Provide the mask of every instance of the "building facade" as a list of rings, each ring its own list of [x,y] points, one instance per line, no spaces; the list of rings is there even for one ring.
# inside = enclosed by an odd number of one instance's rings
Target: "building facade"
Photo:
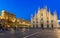
[[[5,26],[12,27],[29,27],[31,25],[30,22],[30,21],[22,19],[23,18],[16,18],[16,15],[11,13],[4,10],[2,10],[0,17],[0,24],[2,24],[2,26],[7,27]]]
[[[27,28],[31,26],[31,25],[30,21],[20,18],[17,18],[18,26],[19,27],[27,27]]]
[[[2,10],[2,15],[1,13],[2,19],[5,19],[11,21],[16,20],[16,15],[8,12],[4,10]]]
[[[16,15],[15,15],[4,10],[2,10],[0,18],[0,21],[2,25],[12,27],[10,26],[14,26],[13,23],[15,23],[16,19]]]
[[[38,7],[38,12],[36,14],[36,11],[34,17],[32,14],[31,17],[31,27],[34,28],[49,28],[54,27],[54,28],[58,27],[59,23],[58,25],[58,20],[57,16],[56,11],[54,11],[54,15],[51,14],[50,9],[48,12],[47,7],[45,7],[41,9],[39,8]]]

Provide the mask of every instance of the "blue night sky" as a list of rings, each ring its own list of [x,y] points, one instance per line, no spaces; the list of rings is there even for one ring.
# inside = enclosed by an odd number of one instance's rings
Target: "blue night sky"
[[[12,13],[16,15],[17,18],[23,18],[27,20],[30,20],[31,16],[32,13],[33,15],[36,10],[37,12],[38,7],[43,8],[45,6],[47,6],[48,9],[50,9],[52,14],[54,13],[52,12],[56,10],[57,12],[58,18],[60,21],[60,0],[0,0],[0,12],[3,10],[7,10],[7,11]]]

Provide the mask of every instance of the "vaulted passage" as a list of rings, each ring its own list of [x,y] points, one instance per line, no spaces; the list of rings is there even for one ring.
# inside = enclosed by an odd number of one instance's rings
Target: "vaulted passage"
[[[37,23],[36,28],[38,28],[38,24]]]

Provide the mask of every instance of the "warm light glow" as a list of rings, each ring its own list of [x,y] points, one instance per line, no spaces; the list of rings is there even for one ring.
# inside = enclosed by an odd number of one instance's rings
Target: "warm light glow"
[[[25,24],[25,22],[21,23],[24,24]]]
[[[18,23],[21,24],[21,22]]]
[[[10,27],[11,25],[15,25],[15,27],[19,27],[17,25],[22,24],[22,25],[26,25],[29,26],[29,24],[26,22],[27,20],[25,20],[20,18],[18,20],[14,14],[12,14],[4,10],[2,12],[1,14],[2,14],[2,16],[0,16],[0,19],[4,19],[4,22],[6,22],[7,26]],[[26,27],[26,26],[23,26],[23,27]],[[2,22],[3,25],[3,22]],[[11,22],[9,23],[9,22]],[[8,25],[8,24],[10,24]],[[12,23],[13,22],[13,23]]]
[[[17,20],[15,19],[13,20],[11,21],[14,22]]]

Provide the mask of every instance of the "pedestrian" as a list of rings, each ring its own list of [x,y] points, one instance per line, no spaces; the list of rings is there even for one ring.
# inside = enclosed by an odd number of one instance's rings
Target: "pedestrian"
[[[0,32],[2,29],[2,24],[0,24]]]

